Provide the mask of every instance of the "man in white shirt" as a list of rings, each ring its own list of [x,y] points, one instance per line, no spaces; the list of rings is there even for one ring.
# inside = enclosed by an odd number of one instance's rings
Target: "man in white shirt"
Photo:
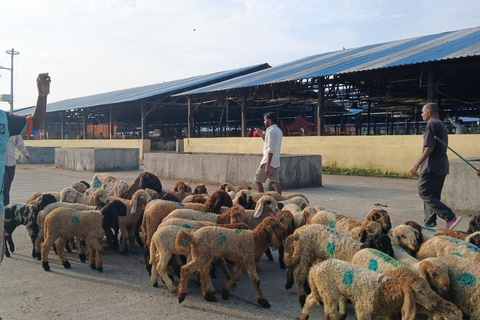
[[[281,188],[279,176],[280,166],[280,153],[283,134],[276,124],[277,120],[276,114],[273,112],[268,112],[264,114],[264,122],[266,129],[265,133],[257,127],[256,132],[264,141],[263,157],[261,161],[260,165],[255,174],[254,181],[258,192],[264,192],[263,183],[266,182],[267,178],[273,183],[275,191],[281,195]]]
[[[5,206],[10,203],[9,192],[14,178],[16,165],[15,148],[17,148],[30,163],[31,159],[30,156],[25,146],[22,138],[20,135],[16,135],[10,137],[8,141],[6,153],[6,163],[5,168],[3,189],[4,203]]]

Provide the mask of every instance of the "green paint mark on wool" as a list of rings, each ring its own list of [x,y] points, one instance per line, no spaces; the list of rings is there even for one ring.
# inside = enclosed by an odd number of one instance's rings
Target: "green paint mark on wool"
[[[213,215],[214,213],[202,211],[200,211],[201,214],[207,216]]]
[[[458,256],[463,257],[463,254],[459,252],[455,252],[454,255]]]
[[[371,259],[369,260],[368,269],[374,271],[378,271],[378,261],[373,259]]]
[[[343,278],[343,283],[347,288],[351,288],[353,284],[354,278],[354,274],[352,270],[348,270],[344,273]]]
[[[234,229],[234,231],[236,234],[240,234],[244,232],[246,230],[244,229]]]
[[[330,242],[326,243],[326,252],[329,257],[332,257],[335,253],[335,243],[333,242]]]
[[[221,232],[218,236],[219,243],[222,245],[226,242],[227,238],[226,234],[222,233]]]
[[[369,251],[383,261],[397,268],[403,266],[402,263],[401,263],[390,256],[380,251],[373,249]]]
[[[336,225],[336,221],[330,221],[329,226],[330,228],[334,229]]]
[[[181,246],[185,248],[190,245],[188,244],[191,243],[187,240],[183,239],[181,242]]]
[[[96,177],[94,180],[93,186],[95,190],[96,189],[99,188],[100,184],[98,180],[97,179]]]
[[[77,217],[72,217],[71,222],[72,225],[77,226],[80,224],[80,219]]]
[[[181,227],[188,229],[191,229],[191,226],[187,224],[185,224]]]
[[[462,287],[472,287],[477,285],[477,281],[476,277],[469,273],[462,273],[454,280],[457,282],[459,282]]]

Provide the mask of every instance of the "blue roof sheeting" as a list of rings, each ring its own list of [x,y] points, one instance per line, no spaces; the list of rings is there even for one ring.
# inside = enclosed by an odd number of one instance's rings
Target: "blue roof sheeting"
[[[480,56],[480,27],[473,28],[430,35],[355,48],[316,55],[304,58],[246,75],[193,90],[180,93],[175,96],[182,96],[250,87],[261,85],[319,77],[378,69],[405,65],[476,56]]]
[[[88,96],[64,100],[47,104],[47,112],[52,112],[83,108],[87,108],[97,106],[136,101],[138,100],[171,93],[176,93],[182,90],[187,90],[205,84],[210,84],[213,82],[218,82],[230,77],[234,77],[240,75],[271,67],[266,63],[247,67],[204,75],[196,76],[184,79],[176,80],[150,85],[127,89],[104,93]],[[14,110],[14,114],[19,115],[29,115],[33,111],[34,107],[29,107],[22,109]]]

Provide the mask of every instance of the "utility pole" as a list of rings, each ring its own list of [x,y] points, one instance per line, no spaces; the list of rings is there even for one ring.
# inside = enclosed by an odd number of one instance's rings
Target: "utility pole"
[[[13,96],[13,85],[14,87],[13,77],[14,71],[13,73],[14,67],[13,69],[14,63],[14,55],[19,55],[19,52],[16,51],[12,48],[11,50],[7,50],[6,53],[11,55],[11,66],[10,70],[11,74],[11,96],[10,109],[10,113],[13,114],[13,101],[14,103]]]

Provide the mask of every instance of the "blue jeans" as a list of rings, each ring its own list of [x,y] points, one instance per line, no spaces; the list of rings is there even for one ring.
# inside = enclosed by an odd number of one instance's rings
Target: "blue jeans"
[[[436,225],[437,216],[447,221],[454,217],[453,211],[447,206],[441,202],[441,194],[446,175],[439,175],[431,173],[421,175],[418,183],[419,195],[424,202],[424,222],[426,226],[435,227]]]

